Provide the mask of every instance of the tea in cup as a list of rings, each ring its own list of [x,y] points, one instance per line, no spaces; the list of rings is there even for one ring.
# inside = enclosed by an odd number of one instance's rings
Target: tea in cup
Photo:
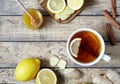
[[[103,39],[101,35],[97,32],[96,31],[89,28],[82,28],[80,29],[79,29],[73,32],[69,37],[67,41],[67,52],[70,58],[76,63],[80,65],[87,66],[93,65],[100,61],[100,59],[102,59],[108,62],[110,61],[111,57],[108,57],[110,56],[104,54],[105,50],[105,44]]]

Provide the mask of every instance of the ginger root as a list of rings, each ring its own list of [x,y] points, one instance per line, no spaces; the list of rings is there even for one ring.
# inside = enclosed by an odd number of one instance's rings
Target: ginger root
[[[92,82],[95,84],[111,84],[113,83],[106,78],[106,77],[98,75],[92,75]]]
[[[106,75],[110,81],[111,80],[113,83],[114,84],[120,84],[120,75],[115,71],[111,70],[107,70]]]
[[[65,76],[69,77],[67,78],[77,79],[82,78],[80,77],[84,74],[80,73],[80,71],[79,70],[72,68],[67,68],[69,69],[64,69],[63,74],[64,72]]]

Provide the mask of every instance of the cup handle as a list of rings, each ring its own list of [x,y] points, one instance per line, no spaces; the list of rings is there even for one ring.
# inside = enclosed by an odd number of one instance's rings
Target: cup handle
[[[102,59],[105,61],[108,62],[111,60],[111,57],[105,54],[104,55]]]

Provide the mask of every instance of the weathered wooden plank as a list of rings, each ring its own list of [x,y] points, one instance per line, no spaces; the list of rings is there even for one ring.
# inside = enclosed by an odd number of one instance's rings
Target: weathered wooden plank
[[[20,82],[15,80],[14,71],[14,69],[13,68],[9,68],[7,69],[0,69],[0,84],[10,84],[8,83],[13,84],[35,84],[35,80],[34,80],[27,82],[23,83],[25,82]]]
[[[119,76],[120,71],[119,73],[120,69],[119,68],[117,69],[118,68],[114,69],[91,69],[87,68],[89,69],[85,69],[75,68],[77,69],[81,72],[80,76],[82,73],[82,77],[81,75],[80,79],[75,80],[74,83],[75,81],[80,84],[81,84],[82,80],[83,81],[87,83],[91,83],[92,81],[91,75],[98,74],[104,74],[109,70],[113,71],[118,73]],[[35,79],[32,80],[27,82],[22,82],[15,80],[14,73],[14,69],[13,68],[10,68],[6,69],[0,69],[0,83],[3,83],[1,84],[5,83],[9,84],[7,83],[11,83],[14,84],[12,83],[19,84],[35,84]],[[69,80],[68,76],[67,78],[66,76],[64,80],[65,73],[63,76],[62,72],[58,72],[59,69],[54,68],[53,71],[54,69],[56,76],[57,74],[58,82],[57,84],[73,84],[73,81],[74,79]],[[96,72],[98,73],[95,73]]]
[[[0,9],[0,15],[22,15],[24,11],[22,9],[17,3],[16,0],[0,0],[0,7],[3,9]],[[39,5],[37,0],[20,0],[26,8],[33,8],[40,9],[42,12],[43,10],[40,5]]]
[[[0,84],[5,84],[3,83],[7,84],[11,83],[9,84],[35,84],[36,82],[35,81],[35,77],[33,80],[25,82],[23,82],[15,80],[14,69],[15,68],[9,68],[5,69],[0,69]],[[56,76],[57,74],[57,79],[58,83],[56,84],[66,84],[68,83],[63,83],[64,81],[62,77],[61,79],[62,76],[63,75],[58,72],[58,68],[56,68],[52,69],[56,72],[57,72]],[[58,76],[59,76],[59,77],[58,78]]]
[[[94,0],[94,2],[90,2],[92,3],[87,7],[89,8],[85,8],[87,9],[83,11],[80,15],[103,15],[102,12],[105,8],[106,9],[110,11],[111,12],[110,0]],[[23,13],[23,11],[15,1],[16,0],[0,0],[0,9],[1,7],[0,11],[0,15],[22,15]],[[21,0],[21,1],[25,6],[27,8],[35,8],[41,10],[42,13],[46,15],[47,13],[42,9],[37,0]],[[117,15],[120,15],[120,1],[119,0],[115,0],[117,1],[116,8],[117,6]]]
[[[103,37],[105,41],[109,41],[104,27],[105,25],[108,21],[104,16],[79,16],[74,19],[74,20],[67,24],[60,24],[56,22],[49,16],[44,16],[45,21],[44,21],[45,23],[41,29],[37,30],[33,30],[27,29],[24,25],[22,21],[22,17],[20,16],[1,16],[0,19],[0,41],[42,41],[40,40],[44,41],[48,40],[47,41],[51,40],[54,41],[62,40],[66,41],[69,35],[74,31],[80,28],[84,28],[86,27],[91,28],[99,32]],[[120,31],[118,29],[114,28],[113,30],[114,30],[116,41],[120,41]],[[117,19],[118,22],[120,22],[120,15]]]
[[[21,60],[25,58],[32,57],[36,57],[40,58],[43,62],[41,66],[44,67],[50,67],[49,62],[50,58],[56,56],[59,58],[63,59],[67,61],[67,67],[83,67],[79,65],[78,65],[71,61],[66,51],[66,42],[0,42],[0,67],[15,67],[17,63]],[[119,57],[120,53],[119,50],[120,46],[120,42],[119,44],[118,42],[116,46],[110,46],[110,44],[108,43],[106,43],[106,49],[105,54],[107,54],[111,56],[112,60],[108,63],[105,62],[101,60],[100,62],[93,66],[90,67],[120,67],[120,55]]]

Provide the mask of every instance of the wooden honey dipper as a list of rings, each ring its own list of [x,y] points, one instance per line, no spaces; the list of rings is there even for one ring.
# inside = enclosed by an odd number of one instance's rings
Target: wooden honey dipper
[[[37,26],[40,22],[40,19],[33,17],[27,10],[19,0],[16,0],[16,1],[25,12],[30,18],[31,19],[31,23],[33,26]]]

